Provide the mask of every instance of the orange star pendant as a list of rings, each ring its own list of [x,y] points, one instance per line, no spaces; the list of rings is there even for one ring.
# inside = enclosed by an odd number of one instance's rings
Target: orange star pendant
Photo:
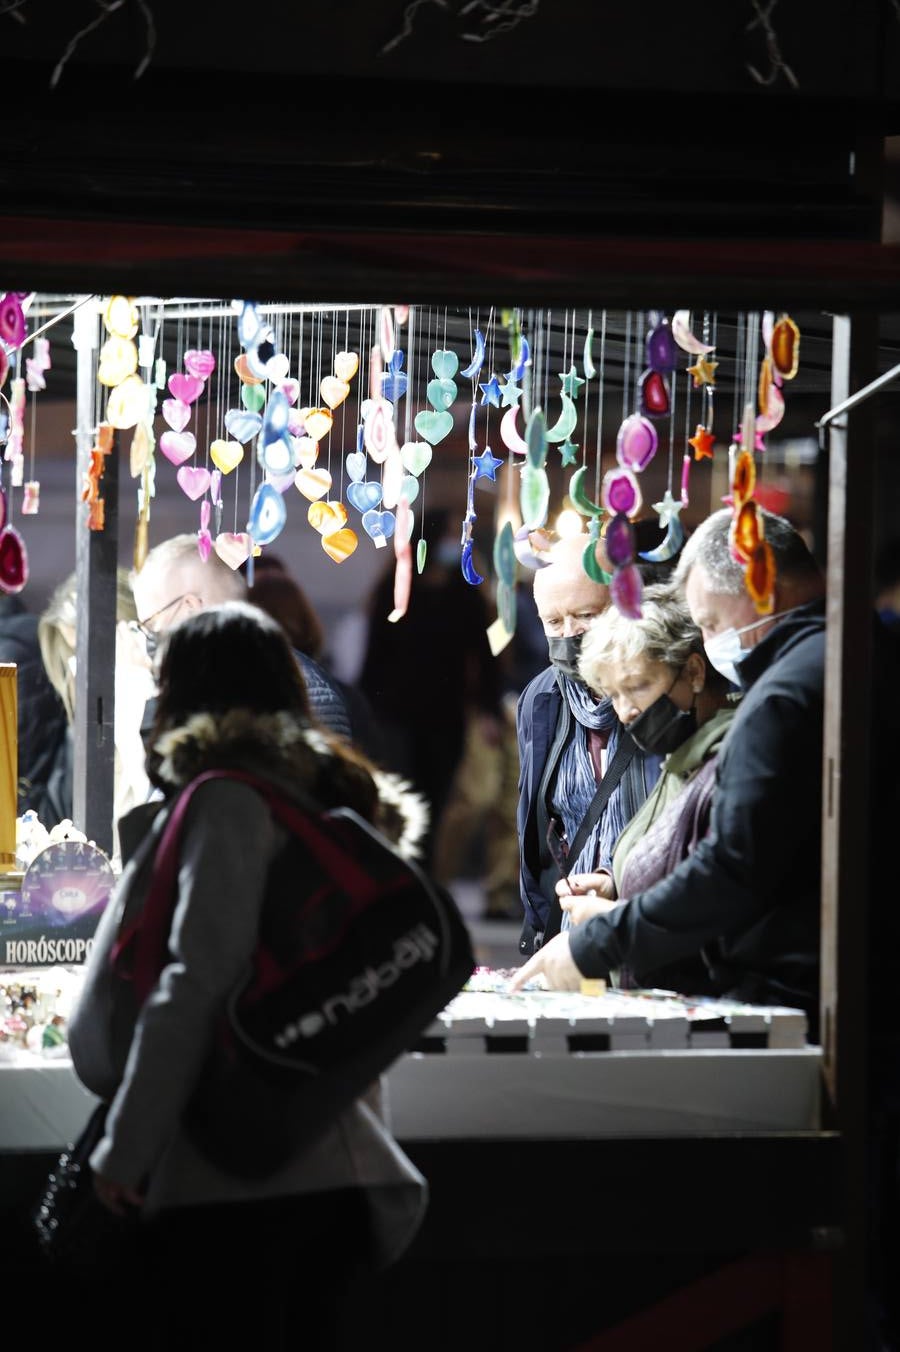
[[[688,443],[694,450],[694,458],[698,461],[703,458],[712,458],[713,454],[714,438],[713,434],[702,425],[698,423],[694,437],[688,439]]]
[[[694,389],[703,386],[715,386],[715,373],[718,363],[704,355],[699,355],[695,364],[686,368],[687,372],[692,375]]]

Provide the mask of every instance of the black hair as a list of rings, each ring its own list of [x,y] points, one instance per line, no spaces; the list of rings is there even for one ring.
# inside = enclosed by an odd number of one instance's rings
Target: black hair
[[[231,601],[195,612],[168,631],[161,650],[159,669],[159,691],[152,742],[167,729],[200,712],[221,713],[236,707],[263,714],[287,710],[311,720],[311,713],[306,687],[294,653],[280,624],[261,609],[245,602]]]

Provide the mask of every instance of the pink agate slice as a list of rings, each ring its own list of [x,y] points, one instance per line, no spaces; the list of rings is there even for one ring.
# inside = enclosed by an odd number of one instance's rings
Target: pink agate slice
[[[631,564],[616,571],[609,585],[610,596],[617,609],[627,618],[637,619],[641,617],[642,581],[638,568]]]
[[[647,418],[639,414],[632,414],[623,421],[617,435],[616,456],[621,466],[640,473],[655,455],[658,445],[658,435],[655,427]]]

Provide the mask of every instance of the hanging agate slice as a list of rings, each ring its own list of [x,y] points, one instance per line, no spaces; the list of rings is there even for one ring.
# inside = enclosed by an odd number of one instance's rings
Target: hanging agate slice
[[[512,588],[515,582],[516,566],[515,540],[513,527],[511,522],[507,520],[495,537],[493,552],[493,560],[494,570],[498,580],[508,588]]]
[[[635,529],[624,513],[617,513],[610,522],[603,537],[603,543],[607,557],[614,568],[620,568],[633,563],[635,556]]]
[[[263,483],[256,491],[251,506],[247,527],[247,532],[256,544],[264,545],[272,542],[280,533],[286,522],[286,508],[281,494],[271,484]]]
[[[0,588],[3,592],[11,594],[20,592],[28,582],[29,570],[27,552],[24,541],[17,531],[12,526],[6,525],[0,531]],[[5,520],[5,499],[3,513]]]
[[[543,468],[537,468],[526,462],[521,471],[522,479],[520,493],[520,508],[524,523],[533,529],[544,525],[549,510],[550,488],[547,473]]]
[[[732,555],[738,561],[746,564],[751,563],[762,541],[763,533],[757,505],[754,500],[744,501],[731,523],[729,541]]]
[[[27,330],[23,309],[16,293],[5,293],[0,300],[0,338],[10,349],[16,349],[24,342]]]
[[[647,418],[639,414],[633,414],[623,420],[617,435],[616,455],[620,465],[629,470],[640,472],[644,469],[656,453],[658,446],[658,435],[655,427]]]
[[[752,498],[756,482],[756,468],[753,456],[749,451],[742,450],[737,457],[732,484],[732,499],[736,510]]]
[[[747,589],[759,614],[771,614],[774,607],[774,588],[776,571],[773,551],[767,541],[760,540],[754,551],[745,571],[745,581]]]
[[[633,518],[639,512],[643,502],[642,495],[635,476],[627,469],[609,470],[604,476],[601,486],[601,505],[612,515],[623,514]]]
[[[670,410],[670,398],[668,386],[664,377],[659,371],[648,369],[643,372],[639,378],[639,396],[641,411],[647,417],[660,418],[666,416]]]
[[[667,319],[663,319],[648,333],[646,341],[646,358],[648,367],[658,372],[669,372],[675,368],[677,359],[676,350],[672,329]]]
[[[792,379],[798,371],[800,334],[798,326],[788,315],[782,315],[773,328],[771,339],[770,350],[773,366],[783,379]]]
[[[639,569],[634,565],[627,565],[615,572],[609,585],[610,597],[614,605],[626,618],[639,619],[642,613],[641,606],[643,585]]]

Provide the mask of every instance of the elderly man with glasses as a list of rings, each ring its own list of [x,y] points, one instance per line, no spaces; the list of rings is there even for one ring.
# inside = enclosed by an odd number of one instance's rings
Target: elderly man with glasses
[[[138,619],[130,625],[134,634],[140,637],[146,657],[142,660],[151,662],[162,635],[188,614],[230,600],[250,599],[244,577],[212,552],[205,561],[198,553],[196,535],[186,533],[171,537],[150,550],[141,568],[130,573]],[[352,726],[342,694],[330,674],[308,655],[295,652],[305,680],[313,713],[322,724],[337,735],[352,740]],[[141,727],[146,729],[152,720],[152,701],[147,701]]]

